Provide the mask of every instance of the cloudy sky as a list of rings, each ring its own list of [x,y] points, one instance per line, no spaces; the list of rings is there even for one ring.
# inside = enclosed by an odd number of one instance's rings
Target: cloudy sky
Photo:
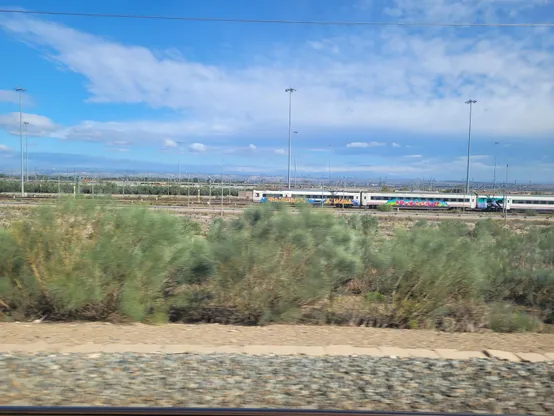
[[[293,152],[299,174],[327,175],[329,159],[333,176],[459,179],[465,178],[469,107],[464,102],[471,98],[478,101],[473,108],[471,178],[492,181],[495,152],[500,166],[510,165],[510,180],[543,182],[554,181],[554,28],[508,27],[427,27],[263,24],[107,19],[79,17],[21,15],[0,13],[0,49],[4,58],[0,70],[0,169],[19,169],[19,116],[18,95],[10,89],[20,85],[28,90],[23,99],[23,118],[28,124],[30,169],[115,168],[176,171],[179,161],[183,170],[201,173],[221,170],[251,174],[286,173],[288,144],[288,87],[293,87],[292,110]],[[12,0],[11,9],[262,19],[453,23],[554,23],[554,0],[171,0],[140,2],[130,0],[83,2],[64,0]]]

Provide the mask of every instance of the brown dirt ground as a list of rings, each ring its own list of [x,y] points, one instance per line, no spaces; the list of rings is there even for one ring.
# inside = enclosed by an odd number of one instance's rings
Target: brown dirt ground
[[[40,342],[73,345],[90,343],[101,344],[176,344],[218,346],[229,345],[239,346],[250,345],[318,346],[337,345],[348,345],[366,347],[393,346],[403,348],[446,348],[477,351],[493,349],[515,352],[554,352],[554,334],[509,334],[487,333],[448,333],[425,330],[404,330],[357,327],[312,326],[294,325],[274,325],[262,327],[229,326],[214,324],[189,325],[185,324],[172,324],[152,326],[142,324],[116,325],[105,323],[0,323],[0,342],[7,344],[26,344]]]

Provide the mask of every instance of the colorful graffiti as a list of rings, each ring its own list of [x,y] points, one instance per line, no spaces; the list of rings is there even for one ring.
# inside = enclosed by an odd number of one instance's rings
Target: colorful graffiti
[[[261,199],[261,202],[272,202],[291,203],[308,203],[308,202],[305,198],[285,197],[265,197]]]
[[[327,198],[324,203],[327,205],[335,205],[340,206],[338,205],[351,206],[355,206],[359,205],[359,202],[355,200],[351,199],[343,198]]]
[[[503,208],[503,206],[504,198],[493,197],[479,197],[477,200],[477,208],[482,209],[491,209],[498,210]]]
[[[291,197],[277,197],[271,196],[261,198],[260,202],[272,202],[300,204],[325,205],[330,205],[359,206],[359,202],[351,199],[341,198],[313,198]]]
[[[411,199],[394,198],[396,199],[387,200],[386,204],[395,207],[410,207],[433,208],[444,208],[448,207],[448,203],[444,201],[440,200]]]

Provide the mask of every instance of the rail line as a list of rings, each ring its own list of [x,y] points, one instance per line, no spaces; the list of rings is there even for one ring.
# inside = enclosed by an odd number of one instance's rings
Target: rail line
[[[83,416],[104,415],[110,416],[121,415],[145,415],[152,416],[156,415],[189,416],[475,416],[470,413],[413,412],[358,411],[326,410],[284,409],[210,408],[157,407],[77,407],[65,406],[55,407],[27,406],[23,407],[15,406],[0,406],[0,415],[25,416],[30,415]],[[480,416],[493,416],[484,413]]]
[[[368,215],[381,218],[405,218],[435,220],[442,220],[451,219],[472,221],[488,219],[499,220],[505,220],[502,215],[486,214],[471,212],[465,213],[431,212],[423,210],[407,210],[388,212],[381,212],[373,210],[360,210],[338,209],[324,206],[323,210],[327,212],[332,212],[338,215]],[[223,205],[223,210],[220,205],[215,204],[209,207],[204,206],[170,205],[144,205],[144,207],[152,210],[173,212],[177,215],[196,214],[231,214],[238,215],[244,212],[248,207],[254,205],[244,206]],[[554,223],[554,216],[544,214],[536,216],[528,216],[514,213],[507,216],[507,221],[516,221]],[[42,206],[56,206],[55,202],[40,203],[12,202],[0,202],[0,209],[3,207],[17,207],[34,208]],[[116,204],[116,208],[130,207],[130,204]],[[293,206],[290,212],[294,214],[298,212]],[[321,209],[314,206],[315,210]]]

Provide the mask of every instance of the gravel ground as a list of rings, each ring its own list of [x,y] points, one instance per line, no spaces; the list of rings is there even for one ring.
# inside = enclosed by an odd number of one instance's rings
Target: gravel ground
[[[278,345],[307,346],[346,345],[366,347],[392,346],[402,348],[448,348],[461,350],[480,351],[487,349],[493,349],[514,352],[554,352],[554,334],[505,334],[488,332],[472,333],[450,333],[427,330],[406,330],[373,328],[293,325],[274,325],[255,327],[209,324],[188,325],[184,324],[170,324],[157,326],[140,324],[122,325],[115,325],[103,323],[0,323],[0,342],[7,344],[26,344],[38,342],[71,345],[91,343],[100,344],[120,343],[125,344],[155,344],[166,345],[177,344],[218,346],[247,345]]]
[[[525,364],[479,359],[469,361],[351,357],[260,356],[214,354],[210,355],[177,354],[0,354],[0,405],[79,405],[225,407],[243,407],[357,409],[396,411],[500,412],[515,414],[554,414],[554,363]]]

